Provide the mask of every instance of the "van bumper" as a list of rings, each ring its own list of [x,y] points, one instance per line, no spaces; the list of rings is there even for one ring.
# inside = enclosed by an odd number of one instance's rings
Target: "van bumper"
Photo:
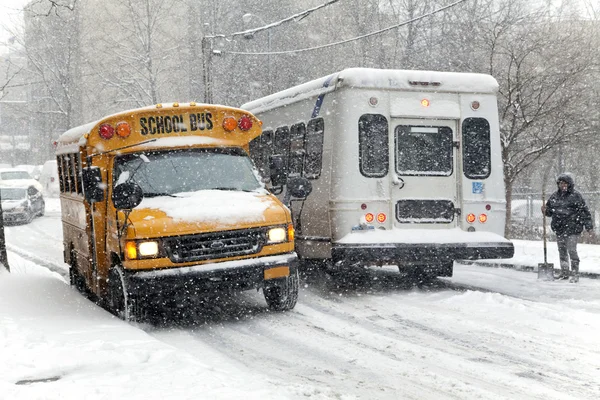
[[[332,249],[332,257],[334,262],[340,261],[345,262],[367,264],[441,264],[458,260],[497,259],[512,258],[514,254],[514,245],[510,242],[499,242],[497,243],[396,243],[374,244],[333,244]]]
[[[218,291],[240,291],[264,287],[271,282],[275,282],[281,278],[285,278],[297,269],[298,261],[296,252],[280,255],[204,264],[192,266],[140,271],[125,270],[128,289],[144,295],[158,294],[170,296],[176,294],[188,296],[192,295]]]

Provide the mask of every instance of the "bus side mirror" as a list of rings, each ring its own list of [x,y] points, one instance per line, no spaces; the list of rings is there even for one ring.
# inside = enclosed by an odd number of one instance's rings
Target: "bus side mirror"
[[[104,199],[104,191],[102,187],[103,185],[101,171],[99,167],[90,166],[82,169],[82,179],[84,195],[86,200],[90,203],[99,202]]]
[[[312,191],[312,184],[307,178],[303,177],[296,177],[290,178],[287,182],[287,190],[284,199],[284,204],[289,205],[292,198],[300,199],[301,200],[305,200]]]
[[[141,202],[143,198],[143,191],[137,183],[130,181],[122,183],[113,188],[112,198],[115,208],[123,210],[130,210],[138,206]]]
[[[271,185],[274,187],[282,187],[286,184],[285,163],[284,159],[282,155],[273,155],[269,157],[270,167],[270,175]]]

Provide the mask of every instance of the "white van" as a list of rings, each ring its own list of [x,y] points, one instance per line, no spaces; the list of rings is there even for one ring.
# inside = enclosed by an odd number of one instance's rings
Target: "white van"
[[[453,261],[466,259],[511,258],[514,252],[513,244],[504,237],[506,204],[496,95],[499,83],[491,76],[480,74],[425,71],[387,70],[351,68],[256,100],[241,106],[263,120],[263,134],[250,143],[250,153],[262,172],[280,172],[282,178],[270,185],[285,197],[285,178],[306,177],[312,184],[312,191],[305,201],[292,202],[296,233],[296,250],[301,259],[324,261],[328,264],[396,264],[404,271],[442,276],[452,276]]]
[[[60,191],[58,174],[57,161],[55,160],[49,160],[44,163],[40,174],[39,181],[42,185],[44,194],[49,197],[58,197]]]

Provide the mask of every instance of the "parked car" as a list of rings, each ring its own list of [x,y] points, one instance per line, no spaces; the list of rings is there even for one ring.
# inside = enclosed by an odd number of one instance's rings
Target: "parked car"
[[[8,168],[6,169],[0,169],[0,184],[4,186],[8,185],[10,186],[27,187],[32,186],[36,188],[40,192],[43,190],[42,185],[36,180],[32,178],[28,171],[24,169],[12,168]]]
[[[13,169],[17,169],[26,170],[34,180],[39,180],[42,168],[42,165],[20,164],[22,165],[18,165]]]
[[[517,239],[538,240],[542,238],[543,228],[543,216],[541,212],[542,200],[535,199],[518,199],[512,201],[510,228],[512,238]],[[549,225],[551,220],[547,219],[547,237],[551,239],[552,235]]]
[[[43,188],[43,191],[46,196],[53,197],[58,197],[60,191],[58,175],[57,160],[49,160],[44,163],[40,174],[39,181]]]
[[[5,223],[29,223],[37,216],[43,216],[45,212],[45,202],[42,193],[34,186],[17,186],[13,185],[7,186],[0,186],[0,194],[2,202],[3,219]]]

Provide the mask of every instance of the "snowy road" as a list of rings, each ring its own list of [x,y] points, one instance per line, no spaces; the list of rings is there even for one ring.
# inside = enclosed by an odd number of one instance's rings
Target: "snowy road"
[[[582,279],[578,285],[561,282],[539,282],[535,274],[503,269],[456,265],[454,277],[437,281],[425,287],[416,287],[403,281],[395,268],[369,269],[366,279],[355,286],[340,288],[321,272],[305,274],[298,304],[293,311],[281,314],[269,312],[260,293],[248,292],[199,305],[194,314],[172,319],[162,326],[139,325],[148,334],[206,363],[257,376],[291,398],[376,399],[511,399],[520,398],[559,399],[600,399],[600,280]],[[7,228],[8,250],[39,259],[58,269],[64,268],[59,217],[49,214],[29,225]]]

